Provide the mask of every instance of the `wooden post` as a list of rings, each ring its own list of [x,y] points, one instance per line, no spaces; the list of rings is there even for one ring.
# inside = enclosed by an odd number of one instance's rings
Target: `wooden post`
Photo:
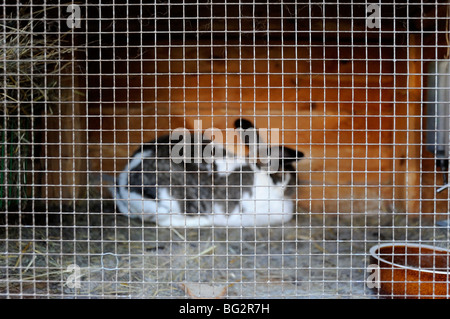
[[[411,34],[407,52],[408,56],[408,61],[407,90],[400,95],[405,102],[404,104],[400,103],[396,105],[396,114],[394,138],[395,158],[394,171],[395,169],[395,209],[409,214],[416,215],[420,214],[421,207],[420,203],[421,199],[421,169],[420,165],[421,161],[422,117],[422,108],[423,68],[421,57],[420,36]]]
[[[408,93],[408,127],[407,150],[407,169],[406,182],[407,188],[406,192],[407,198],[406,212],[414,214],[421,214],[421,208],[420,202],[421,198],[421,153],[422,127],[423,94],[423,66],[421,52],[421,45],[420,36],[412,33],[410,36],[409,58]]]
[[[87,181],[87,162],[86,158],[87,152],[86,127],[85,120],[85,107],[81,100],[81,94],[77,93],[77,87],[78,75],[71,76],[72,72],[62,76],[61,85],[61,101],[53,106],[51,113],[47,112],[44,122],[42,166],[44,170],[40,179],[42,184],[41,197],[48,199],[50,203],[56,203],[64,199],[64,204],[73,205],[75,200],[85,197]]]

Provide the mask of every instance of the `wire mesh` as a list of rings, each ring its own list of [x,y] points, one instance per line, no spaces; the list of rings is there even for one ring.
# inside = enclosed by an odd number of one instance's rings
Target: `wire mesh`
[[[7,0],[0,11],[0,70],[2,111],[0,121],[0,297],[7,298],[380,298],[448,297],[448,152],[450,115],[448,5],[445,1],[399,2],[263,2],[97,1],[86,3],[33,1],[23,5]]]

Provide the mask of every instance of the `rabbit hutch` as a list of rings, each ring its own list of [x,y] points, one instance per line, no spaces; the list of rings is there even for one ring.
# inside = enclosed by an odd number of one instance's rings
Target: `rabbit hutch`
[[[449,188],[448,173],[450,122],[449,6],[446,1],[374,2],[328,1],[316,2],[276,1],[92,1],[88,3],[61,1],[31,1],[28,5],[6,0],[0,15],[2,101],[0,179],[0,297],[5,298],[449,298]],[[238,119],[245,119],[257,129],[267,145],[288,148],[304,154],[283,177],[291,176],[292,198],[282,199],[293,204],[294,213],[282,222],[250,225],[164,226],[158,223],[158,204],[153,221],[137,218],[118,209],[119,179],[141,164],[144,145],[181,129],[211,138],[215,132],[224,137],[214,141],[237,159],[251,159],[235,125]],[[142,196],[140,206],[143,211],[151,200]],[[435,275],[430,279],[421,275],[414,277],[414,271]],[[140,191],[151,186],[134,184]],[[185,189],[198,187],[186,182]],[[131,190],[123,199],[131,201]],[[227,203],[228,192],[220,194]],[[146,180],[142,167],[140,181]]]

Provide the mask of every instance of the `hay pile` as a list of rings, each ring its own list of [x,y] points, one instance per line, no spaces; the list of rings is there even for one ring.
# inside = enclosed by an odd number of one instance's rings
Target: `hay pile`
[[[0,20],[0,107],[0,210],[7,210],[12,207],[24,208],[28,193],[26,189],[28,171],[32,169],[31,158],[35,156],[33,148],[37,127],[41,115],[52,113],[52,103],[59,100],[60,75],[69,64],[63,57],[72,52],[72,48],[63,46],[65,36],[54,32],[45,33],[44,19],[40,18],[41,11],[28,12],[31,6],[23,5],[18,17],[11,15]]]
[[[0,234],[0,251],[9,252],[0,256],[0,296],[15,298],[177,298],[192,297],[196,289],[231,298],[247,297],[298,298],[377,298],[365,284],[366,272],[369,261],[368,251],[372,245],[387,241],[420,241],[427,244],[448,245],[448,235],[440,233],[432,224],[406,222],[403,215],[357,213],[346,215],[300,213],[297,218],[283,227],[239,228],[167,229],[116,214],[111,201],[98,202],[92,201],[86,211],[73,211],[61,212],[62,224],[52,226],[10,227],[7,234]],[[69,286],[77,277],[79,287]],[[77,274],[70,265],[78,267]]]

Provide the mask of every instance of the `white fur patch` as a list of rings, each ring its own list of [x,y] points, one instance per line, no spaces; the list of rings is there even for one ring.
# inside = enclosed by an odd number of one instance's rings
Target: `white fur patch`
[[[293,216],[295,207],[293,201],[284,197],[284,189],[289,180],[288,179],[280,184],[274,184],[272,178],[265,172],[254,170],[254,184],[251,195],[245,191],[241,200],[241,204],[237,206],[233,211],[228,213],[221,211],[220,205],[214,205],[215,211],[212,217],[214,225],[219,226],[239,227],[260,226],[282,224],[288,222]]]
[[[225,157],[216,158],[214,161],[216,165],[216,171],[219,176],[225,176],[247,164],[245,160],[245,158],[235,157],[229,157],[225,156]]]
[[[129,192],[129,172],[142,163],[143,159],[150,157],[153,153],[150,149],[141,153],[136,154],[118,177],[118,190],[116,196],[116,203],[119,210],[122,214],[135,218],[139,218],[146,220],[154,221],[157,214],[181,213],[179,202],[171,197],[167,188],[158,188],[156,200],[144,198],[142,195],[134,192]]]
[[[213,225],[217,226],[240,227],[263,226],[287,223],[293,216],[295,207],[293,200],[284,198],[285,188],[291,176],[287,174],[285,181],[275,184],[267,172],[262,171],[255,166],[251,164],[254,174],[252,193],[244,192],[240,202],[230,213],[224,210],[222,205],[217,204],[213,205],[213,212],[203,212],[204,214],[193,216],[186,215],[181,206],[179,201],[172,197],[167,187],[157,187],[157,196],[156,200],[144,198],[139,194],[128,191],[129,172],[142,163],[143,158],[152,156],[152,150],[136,154],[118,178],[118,189],[115,195],[117,207],[121,213],[134,218],[140,218],[147,221],[153,221],[164,227],[204,227]],[[215,160],[218,175],[225,176],[247,164],[245,158],[235,157],[223,157]]]

